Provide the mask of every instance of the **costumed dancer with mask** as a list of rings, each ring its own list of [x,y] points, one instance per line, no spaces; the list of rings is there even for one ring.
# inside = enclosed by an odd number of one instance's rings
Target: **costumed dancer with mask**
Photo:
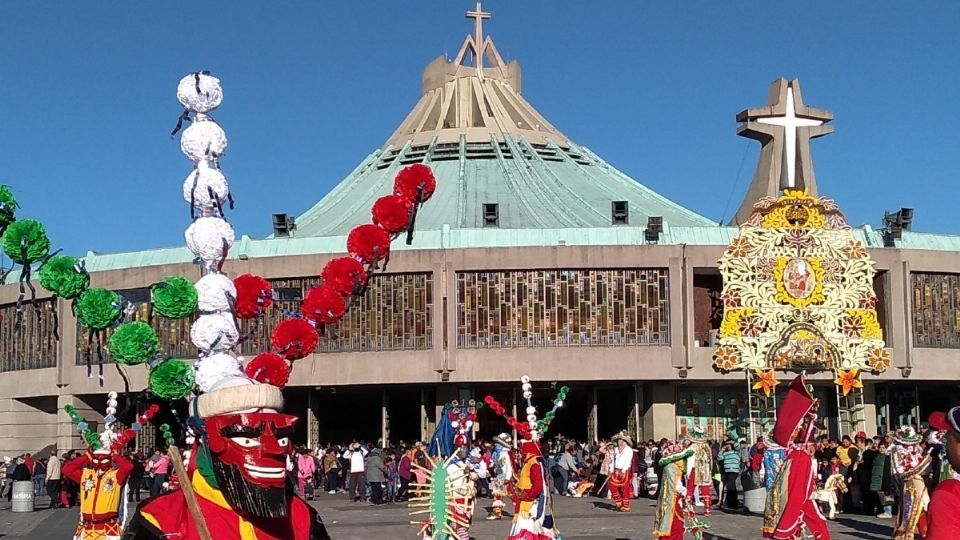
[[[124,487],[129,476],[133,470],[133,464],[119,454],[120,446],[116,445],[117,435],[112,430],[113,416],[116,412],[116,392],[111,392],[108,398],[108,422],[103,433],[97,435],[84,426],[88,425],[82,420],[76,421],[79,416],[73,407],[64,407],[67,412],[83,432],[84,437],[91,446],[86,453],[64,464],[62,468],[62,475],[79,485],[80,518],[73,540],[120,540],[123,526],[121,512],[125,497]]]
[[[805,374],[801,374],[793,380],[783,401],[777,411],[777,419],[772,434],[772,439],[787,450],[785,461],[767,494],[762,532],[764,537],[779,540],[797,540],[803,537],[805,530],[816,540],[830,540],[830,535],[826,521],[813,497],[817,482],[817,464],[809,443],[814,429],[817,416],[815,412],[819,402],[810,393],[805,380]]]
[[[476,403],[472,400],[462,404],[455,399],[444,408],[428,449],[428,454],[436,467],[444,467],[444,471],[442,485],[432,486],[433,491],[442,489],[447,503],[446,516],[439,517],[431,514],[429,521],[421,523],[421,539],[426,540],[469,540],[469,530],[472,522],[476,493],[476,475],[472,470],[468,456],[468,451],[473,435],[473,430],[476,419]],[[436,478],[437,471],[433,471],[432,477]],[[425,486],[416,486],[422,491]]]
[[[616,510],[620,512],[629,512],[633,493],[633,464],[634,452],[632,439],[624,429],[612,437],[613,442],[617,445],[614,451],[612,462],[612,469],[609,480],[611,492]]]
[[[693,451],[687,479],[687,502],[692,508],[695,498],[698,493],[704,507],[706,516],[710,516],[712,512],[713,463],[714,462],[713,453],[705,432],[701,426],[694,426],[689,437],[690,447]]]
[[[901,489],[900,504],[897,513],[893,539],[898,540],[912,540],[918,537],[922,538],[926,524],[926,513],[930,498],[923,476],[929,469],[932,459],[924,450],[921,444],[922,438],[912,426],[902,426],[893,433],[894,442],[887,451],[890,456],[894,476],[900,481]]]
[[[692,509],[686,500],[686,473],[687,461],[694,453],[694,449],[686,447],[681,441],[670,441],[663,447],[661,459],[658,464],[661,471],[660,489],[655,518],[654,537],[670,540],[682,540],[686,531],[692,532],[696,538],[701,538],[703,530],[709,527],[709,523],[697,519]]]
[[[494,475],[491,480],[491,491],[493,496],[492,511],[487,520],[497,520],[502,519],[505,504],[504,499],[512,494],[514,481],[514,469],[512,453],[512,438],[505,432],[493,438],[494,446],[493,458],[494,470]]]
[[[932,495],[926,518],[926,524],[927,530],[925,540],[956,540],[960,535],[960,512],[957,511],[960,506],[960,477],[954,472],[951,476],[942,478]],[[945,414],[941,412],[930,419],[931,427],[943,433],[943,440],[945,457],[954,471],[960,471],[960,407],[954,407]]]

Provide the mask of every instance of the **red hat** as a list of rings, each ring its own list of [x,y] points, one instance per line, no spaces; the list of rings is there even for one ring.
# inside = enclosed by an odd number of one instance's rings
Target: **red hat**
[[[773,440],[783,447],[787,447],[794,439],[804,420],[816,407],[818,402],[810,393],[807,387],[805,379],[805,373],[801,373],[794,379],[789,388],[786,396],[777,411],[777,419],[771,435]]]
[[[942,431],[953,431],[960,432],[960,407],[955,407],[946,413],[939,411],[933,413],[929,416],[928,421],[929,425],[934,429]]]

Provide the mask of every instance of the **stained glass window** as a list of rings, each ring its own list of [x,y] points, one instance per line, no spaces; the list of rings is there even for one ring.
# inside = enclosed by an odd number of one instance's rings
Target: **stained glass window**
[[[17,317],[15,304],[0,306],[0,315],[4,323],[0,327],[0,371],[11,371],[55,367],[57,358],[57,341],[55,337],[55,325],[54,302],[50,300],[39,300],[29,305],[23,305],[20,324],[15,324]]]
[[[433,279],[430,273],[411,273],[407,274],[380,274],[372,278],[363,297],[353,302],[344,317],[337,325],[323,330],[316,352],[349,352],[403,350],[422,350],[432,348]],[[272,350],[269,340],[273,327],[290,313],[299,313],[301,300],[309,289],[319,284],[318,278],[269,279],[278,299],[259,321],[240,321],[241,335],[249,336],[240,347],[241,354],[250,355]],[[161,350],[164,355],[185,358],[196,358],[196,349],[190,341],[190,327],[195,317],[174,321],[150,315],[149,288],[118,291],[126,299],[138,305],[132,320],[150,320],[160,339]],[[85,352],[90,345],[89,333],[78,325],[77,348],[77,364],[84,364],[86,360]],[[102,348],[105,362],[112,362],[105,345],[113,329],[108,329],[103,335]],[[90,355],[93,364],[97,362],[95,335]]]
[[[594,269],[590,270],[542,270],[457,273],[457,332],[459,348],[505,348],[514,347],[636,345],[668,345],[669,341],[668,273],[666,269]]]
[[[914,345],[918,347],[947,348],[960,348],[960,274],[928,273],[911,273],[913,297],[913,308],[912,312]]]

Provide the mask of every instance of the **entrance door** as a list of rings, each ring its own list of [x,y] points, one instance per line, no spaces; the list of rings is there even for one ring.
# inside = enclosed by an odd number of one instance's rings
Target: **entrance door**
[[[319,430],[318,440],[322,443],[346,444],[355,440],[374,443],[381,439],[382,413],[382,389],[359,389],[341,387],[337,388],[323,388],[315,393],[315,399]]]
[[[421,394],[419,389],[411,388],[394,388],[387,390],[388,435],[391,443],[398,443],[402,441],[409,444],[421,438]]]

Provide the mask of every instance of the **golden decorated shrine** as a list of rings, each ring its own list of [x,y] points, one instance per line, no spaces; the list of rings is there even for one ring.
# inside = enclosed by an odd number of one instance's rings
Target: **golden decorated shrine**
[[[854,381],[860,371],[882,372],[891,364],[875,309],[877,299],[873,289],[874,263],[832,200],[807,194],[804,190],[786,189],[781,197],[764,197],[755,204],[751,214],[718,262],[723,279],[722,299],[724,310],[714,364],[719,370],[831,370],[836,372],[839,380]]]

